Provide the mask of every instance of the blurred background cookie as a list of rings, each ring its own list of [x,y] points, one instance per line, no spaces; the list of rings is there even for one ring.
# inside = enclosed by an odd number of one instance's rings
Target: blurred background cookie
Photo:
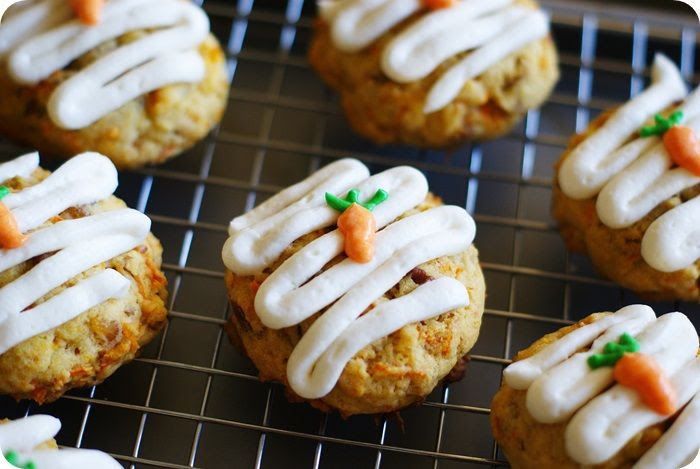
[[[221,118],[227,102],[228,84],[223,53],[217,41],[209,32],[209,20],[202,10],[188,1],[171,0],[155,3],[145,0],[112,0],[106,3],[95,24],[85,24],[64,0],[31,0],[10,8],[4,18],[0,30],[0,121],[0,133],[49,155],[68,157],[84,151],[97,151],[109,156],[120,169],[160,163],[178,154],[203,138]]]
[[[117,186],[117,172],[110,160],[96,153],[86,153],[71,159],[52,174],[40,168],[38,154],[33,153],[0,165],[0,196],[0,302],[0,393],[41,403],[55,400],[68,390],[101,382],[130,360],[165,326],[167,313],[164,301],[167,294],[165,277],[160,270],[162,249],[160,243],[150,232],[151,220],[138,211],[126,208],[124,202],[111,195]]]
[[[261,380],[283,382],[291,400],[306,400],[321,410],[338,410],[342,415],[384,413],[394,411],[423,400],[445,378],[477,341],[484,306],[485,286],[475,247],[471,245],[475,232],[474,223],[463,208],[442,205],[441,200],[428,192],[427,182],[422,174],[411,167],[397,167],[370,177],[367,168],[357,160],[346,159],[330,164],[303,181],[283,191],[230,224],[231,236],[224,246],[223,257],[227,268],[226,281],[233,311],[229,321],[228,333],[259,369]]]
[[[549,20],[532,0],[474,0],[437,2],[413,0],[406,2],[393,0],[373,1],[323,0],[318,2],[320,12],[309,52],[309,61],[326,83],[340,93],[343,108],[352,127],[359,133],[378,143],[403,143],[425,147],[442,147],[454,145],[462,141],[490,139],[506,133],[530,109],[538,106],[547,98],[559,76],[556,50],[549,33]]]

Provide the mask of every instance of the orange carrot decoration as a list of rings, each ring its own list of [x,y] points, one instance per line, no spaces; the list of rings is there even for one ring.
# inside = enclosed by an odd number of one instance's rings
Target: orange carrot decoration
[[[13,249],[21,246],[26,240],[26,238],[19,229],[16,220],[11,212],[4,203],[0,202],[0,248],[5,249]],[[11,191],[5,186],[0,186],[0,199],[4,198]]]
[[[614,378],[622,385],[634,389],[640,396],[643,402],[653,410],[662,415],[669,416],[677,411],[677,396],[672,384],[651,356],[639,353],[626,353],[616,364],[614,368]]]
[[[694,130],[688,127],[679,125],[685,115],[682,110],[676,110],[667,119],[658,113],[654,118],[656,124],[643,127],[640,130],[640,136],[645,137],[649,137],[655,135],[661,136],[665,147],[674,163],[695,175],[700,177],[700,141],[694,131]]]
[[[457,4],[459,0],[423,0],[424,6],[432,10],[451,7]]]
[[[70,5],[82,23],[92,26],[99,24],[101,19],[101,11],[104,5],[105,0],[70,0]]]
[[[376,234],[376,221],[373,215],[370,211],[354,202],[349,208],[344,211],[338,219],[337,224],[340,231],[344,236],[345,240],[344,249],[349,258],[360,263],[366,263],[372,260],[374,253],[374,241]]]
[[[700,176],[700,143],[694,131],[689,127],[677,125],[670,128],[663,136],[663,142],[672,159],[678,166],[682,167],[697,176]]]
[[[614,367],[613,376],[618,383],[624,386],[629,387],[636,391],[646,405],[656,412],[662,415],[672,415],[678,409],[676,392],[672,384],[652,356],[639,353],[640,345],[633,336],[624,332],[620,337],[618,342],[610,342],[605,345],[603,353],[591,355],[588,359],[588,365],[593,370],[603,367]]]
[[[374,216],[371,212],[375,207],[387,199],[389,194],[380,188],[371,199],[364,203],[358,202],[359,189],[352,189],[344,200],[332,194],[326,192],[326,200],[329,206],[343,213],[338,219],[337,225],[344,238],[344,249],[347,256],[358,263],[366,263],[372,260],[374,253],[374,241],[376,234],[376,221]]]

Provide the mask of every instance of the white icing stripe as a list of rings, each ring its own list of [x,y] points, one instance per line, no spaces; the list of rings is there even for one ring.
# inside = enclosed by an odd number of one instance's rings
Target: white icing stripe
[[[40,261],[21,276],[0,288],[0,355],[25,340],[54,328],[76,317],[83,312],[109,299],[123,296],[131,285],[130,281],[113,270],[107,270],[89,277],[48,300],[26,311],[46,294],[89,269],[132,249],[142,243],[150,230],[150,220],[138,211],[127,209],[118,209],[76,219],[67,220],[41,227],[46,221],[62,212],[69,207],[96,202],[109,196],[118,184],[116,170],[107,157],[94,153],[87,153],[75,157],[41,182],[22,191],[9,195],[3,200],[11,210],[23,232],[40,227],[29,233],[27,241],[19,248],[0,251],[0,273],[44,254],[54,253]],[[0,175],[31,172],[37,163],[34,154],[0,165]]]
[[[53,93],[48,104],[49,115],[57,126],[69,129],[84,128],[134,98],[171,83],[201,81],[205,73],[204,63],[196,48],[205,38],[209,29],[209,21],[203,11],[189,2],[177,0],[112,0],[104,6],[101,25],[94,27],[85,26],[75,19],[33,37],[17,46],[8,59],[9,72],[18,83],[31,85],[39,82],[105,41],[138,29],[152,29],[156,30],[103,56],[61,84]],[[34,4],[33,9],[44,9],[46,0]]]
[[[120,209],[100,213],[87,217],[61,221],[46,228],[33,232],[24,245],[18,248],[4,251],[0,257],[0,272],[10,268],[45,253],[55,252],[80,242],[116,234],[120,231],[138,233],[143,230],[144,222],[144,215],[137,211],[130,209]],[[115,226],[124,226],[124,229],[120,228],[115,232]]]
[[[663,55],[656,54],[651,72],[651,86],[615,111],[605,123],[605,124],[582,142],[570,153],[559,170],[559,184],[566,195],[575,199],[585,199],[593,196],[617,173],[630,163],[633,156],[622,157],[614,152],[624,144],[651,116],[667,108],[676,101],[685,97],[687,90],[679,71],[673,62]]]
[[[382,71],[391,79],[400,83],[409,83],[425,78],[448,59],[463,52],[474,51],[448,70],[430,89],[424,107],[426,113],[437,111],[445,107],[457,97],[466,83],[506,57],[549,33],[549,20],[543,12],[512,5],[513,0],[462,0],[452,7],[426,13],[391,40],[383,52],[381,62]],[[423,7],[419,0],[320,0],[319,5],[322,18],[330,24],[331,36],[335,46],[342,51],[352,53],[363,49]]]
[[[45,415],[34,415],[29,417],[0,424],[0,448],[5,451],[13,450],[18,451],[30,450],[52,438],[58,433],[61,427],[61,422],[57,419],[51,416]]]
[[[555,423],[567,420],[575,412],[614,382],[612,368],[604,367],[591,372],[586,362],[587,358],[595,353],[601,353],[606,343],[617,340],[624,331],[637,337],[640,344],[641,352],[653,356],[669,375],[675,372],[679,366],[693,358],[697,352],[698,338],[686,317],[678,313],[665,315],[660,320],[649,322],[646,317],[644,321],[626,321],[609,330],[594,343],[590,352],[577,354],[562,364],[546,373],[536,380],[528,390],[527,397],[527,407],[532,416],[544,423]]]
[[[25,311],[21,314],[11,316],[0,324],[0,354],[4,353],[13,347],[26,340],[69,321],[76,317],[83,312],[112,298],[120,298],[127,294],[131,283],[115,270],[107,269],[82,281],[75,286],[69,288],[36,307]]]
[[[0,424],[0,451],[17,451],[20,461],[32,461],[38,469],[121,469],[121,465],[108,455],[100,451],[77,449],[49,450],[35,450],[36,447],[55,437],[61,427],[60,421],[53,417],[45,415],[35,415],[22,419]]]
[[[99,73],[112,71],[107,67],[101,67],[102,63],[97,63],[87,68],[80,74],[61,84],[54,92],[48,104],[49,115],[56,124],[67,129],[78,129],[86,127],[132,100],[147,93],[173,83],[186,82],[196,83],[204,78],[206,71],[202,58],[198,51],[185,51],[181,52],[164,53],[150,61],[117,78],[117,74],[109,75]],[[143,45],[136,44],[124,47],[118,51],[123,53],[120,57],[134,57],[136,51],[144,52]],[[96,81],[97,75],[102,75],[102,80]]]
[[[288,380],[299,395],[309,398],[318,398],[330,392],[342,373],[346,363],[364,347],[394,332],[409,323],[426,320],[456,308],[468,305],[469,298],[463,284],[452,278],[445,277],[426,283],[407,295],[382,303],[357,319],[350,317],[345,321],[347,327],[343,330],[335,323],[339,317],[329,311],[312,325],[290,356],[288,364]],[[331,334],[330,338],[324,334]]]
[[[529,412],[537,420],[544,423],[556,423],[568,420],[574,412],[598,394],[606,389],[614,381],[612,368],[604,367],[591,371],[587,362],[589,357],[598,353],[602,353],[606,344],[612,341],[616,342],[622,334],[626,332],[634,336],[638,335],[643,329],[655,320],[655,316],[652,310],[643,310],[644,313],[610,327],[599,337],[592,344],[589,351],[576,354],[562,363],[548,370],[532,383],[527,392],[526,403]],[[642,348],[656,347],[663,344],[644,344]]]
[[[684,121],[688,121],[693,120],[700,116],[700,86],[690,93],[681,105],[676,108],[682,110],[684,115]]]
[[[494,39],[476,50],[445,72],[429,91],[424,108],[424,112],[428,113],[437,111],[445,107],[457,97],[464,86],[470,80],[475,78],[500,61],[528,44],[546,36],[549,32],[549,21],[546,15],[540,11],[527,12],[523,10],[512,15],[510,22],[503,21],[502,28]]]
[[[643,257],[651,267],[664,272],[672,272],[686,267],[700,258],[700,232],[698,228],[700,224],[700,197],[696,197],[691,200],[680,205],[665,213],[654,221],[646,231],[642,241],[641,252]]]
[[[33,7],[35,4],[26,0],[18,4],[13,5],[2,18],[2,27],[0,27],[0,59],[17,45],[24,42],[37,34],[42,33],[72,18],[73,13],[68,3],[64,0],[48,0]]]
[[[696,358],[700,341],[691,322],[682,313],[670,313],[656,319],[650,307],[642,305],[632,305],[572,332],[544,348],[530,358],[513,363],[504,372],[506,384],[517,389],[527,389],[526,403],[529,413],[538,421],[544,423],[556,423],[570,420],[565,431],[565,442],[568,455],[581,465],[599,464],[609,459],[624,447],[630,439],[650,425],[666,420],[668,416],[659,415],[644,404],[635,390],[619,385],[609,386],[613,383],[612,368],[588,369],[587,360],[593,353],[600,353],[608,341],[616,341],[623,332],[636,336],[642,353],[652,356],[666,375],[670,377],[677,393],[679,406],[684,406],[700,389],[700,359]],[[697,435],[692,436],[687,432],[677,431],[669,434],[664,440],[663,446],[697,448]],[[658,448],[653,454],[669,454],[666,449]],[[647,467],[676,467],[671,464]],[[577,352],[590,347],[589,351]]]
[[[255,300],[256,313],[267,327],[278,329],[298,324],[324,308],[329,307],[313,324],[297,345],[290,357],[287,369],[289,384],[296,393],[307,398],[319,398],[331,391],[349,359],[367,344],[417,320],[433,317],[455,308],[468,305],[467,289],[457,280],[446,278],[431,281],[405,297],[383,303],[363,315],[373,301],[380,297],[416,266],[438,257],[456,254],[467,249],[475,234],[474,222],[462,208],[450,206],[435,208],[394,221],[397,217],[421,203],[427,195],[427,183],[423,175],[410,167],[398,167],[367,178],[367,169],[356,160],[341,160],[272,198],[246,216],[235,219],[230,226],[231,236],[224,247],[223,257],[228,268],[238,275],[260,272],[272,263],[290,243],[299,237],[336,222],[338,214],[325,206],[324,193],[331,185],[336,195],[343,197],[350,188],[359,187],[363,198],[369,198],[379,187],[388,191],[389,199],[376,207],[374,213],[378,228],[387,226],[376,235],[374,259],[365,264],[346,259],[325,270],[325,266],[343,251],[343,238],[337,229],[316,239],[297,252],[271,273],[258,290]]]
[[[596,205],[600,220],[608,226],[615,229],[627,227],[637,222],[662,202],[683,190],[700,182],[700,177],[694,175],[685,169],[678,167],[673,169],[673,163],[663,143],[659,143],[624,170],[615,176],[603,189],[597,198]],[[685,124],[700,134],[700,118]]]
[[[175,5],[179,4],[186,5],[186,2],[165,0],[116,0],[106,4],[102,12],[103,17],[100,26],[94,27],[85,26],[75,18],[57,28],[35,37],[17,47],[9,57],[9,70],[19,83],[30,85],[36,84],[50,76],[54,71],[62,69],[72,61],[106,41],[120,36],[130,31],[151,27],[156,28],[167,28],[185,21],[194,23],[189,27],[195,27],[196,23],[184,14],[196,8],[167,8],[168,4]],[[172,34],[172,29],[166,29],[169,39],[177,41],[173,46],[174,51],[182,48],[189,38],[179,38]],[[138,64],[153,57],[139,54],[137,57],[122,58]],[[153,46],[154,35],[146,35],[147,42],[136,41],[143,47]],[[119,56],[125,55],[120,48],[116,50]],[[124,62],[128,69],[135,65]],[[114,63],[112,67],[121,68],[120,64]],[[43,4],[38,3],[37,9]],[[158,14],[159,9],[165,10]]]
[[[617,384],[605,393],[597,397],[575,415],[567,427],[565,435],[566,448],[571,457],[582,464],[599,464],[605,461],[621,450],[628,441],[644,429],[669,418],[655,412],[645,405],[634,390]],[[694,359],[672,376],[672,383],[678,394],[679,405],[685,405],[700,389],[700,359]],[[685,446],[688,438],[694,440],[698,436],[685,434],[677,436],[679,444]]]
[[[652,86],[613,113],[603,126],[578,145],[564,161],[559,172],[559,184],[566,195],[575,199],[584,199],[597,195],[596,206],[599,219],[610,228],[617,229],[628,227],[642,219],[662,202],[684,190],[700,183],[700,178],[685,169],[676,167],[659,137],[637,138],[628,142],[645,122],[649,122],[654,114],[664,110],[687,93],[678,69],[665,56],[657,55],[652,70]],[[700,233],[693,222],[700,217],[700,203],[690,201],[670,210],[654,221],[643,235],[641,256],[651,267],[664,272],[671,272],[691,266],[700,256]],[[700,135],[700,86],[676,109],[684,112],[684,124]]]
[[[19,157],[14,160],[0,165],[0,182],[6,181],[18,176],[26,178],[30,176],[39,166],[39,155],[35,152]]]
[[[19,313],[50,291],[91,267],[107,261],[139,245],[145,238],[150,228],[150,220],[138,211],[130,209],[121,209],[75,220],[75,224],[86,228],[82,232],[68,228],[62,229],[61,225],[72,221],[60,222],[32,235],[26,244],[7,257],[22,256],[24,261],[30,253],[37,255],[51,252],[57,245],[66,247],[40,262],[25,274],[0,289],[0,320]],[[91,238],[84,238],[85,234],[93,234]],[[0,259],[0,263],[4,264],[3,260],[4,254]]]
[[[363,164],[353,159],[342,159],[325,166],[303,181],[287,188],[270,198],[249,212],[232,220],[229,226],[229,234],[231,235],[250,227],[282,211],[289,216],[312,205],[319,206],[325,204],[324,195],[326,191],[337,194],[350,189],[352,185],[360,182],[369,177],[369,172]]]
[[[34,461],[38,468],[65,469],[123,469],[120,464],[107,454],[100,451],[93,450],[73,449],[63,449],[58,451],[32,451],[20,454],[21,458]]]
[[[27,231],[35,228],[51,217],[73,206],[78,206],[94,202],[110,196],[116,189],[118,185],[118,174],[112,162],[107,158],[97,153],[89,152],[77,156],[66,162],[41,183],[30,187],[20,192],[8,195],[2,201],[12,212],[21,231]]]
[[[277,329],[290,326],[301,322],[335,301],[348,291],[352,292],[353,300],[342,298],[333,308],[345,303],[355,305],[353,320],[374,300],[390,289],[412,268],[437,257],[455,254],[465,250],[473,239],[475,230],[473,222],[462,208],[451,206],[434,208],[395,222],[377,234],[373,259],[367,263],[359,263],[346,259],[313,278],[323,267],[342,251],[342,237],[337,230],[317,239],[276,269],[260,287],[255,303],[256,312],[266,326]],[[360,307],[357,301],[367,301],[366,305]],[[314,260],[309,260],[308,254],[317,256]],[[332,240],[336,249],[329,249]]]
[[[386,47],[382,55],[382,67],[388,77],[400,83],[406,83],[419,80],[427,76],[443,62],[458,53],[478,47],[498,34],[513,16],[512,14],[524,10],[520,8],[509,8],[488,16],[481,16],[499,10],[512,3],[512,0],[476,0],[471,2],[461,2],[452,8],[445,8],[425,16],[408,27],[394,38]],[[463,34],[464,30],[469,30],[470,34]]]
[[[655,317],[654,311],[646,305],[631,305],[623,308],[613,315],[607,316],[586,326],[576,329],[559,340],[547,346],[531,357],[513,363],[504,370],[504,377],[507,384],[512,388],[522,390],[526,389],[545,372],[568,359],[580,349],[592,343],[610,327],[630,321],[652,321]]]
[[[380,187],[390,193],[389,199],[377,207],[373,212],[379,229],[401,214],[421,203],[427,193],[427,183],[423,175],[413,168],[398,167],[366,179],[367,170],[352,166],[342,159],[337,166],[324,172],[323,179],[316,178],[310,183],[304,180],[302,188],[310,191],[307,195],[296,201],[288,194],[282,193],[272,198],[269,206],[260,206],[261,212],[252,211],[248,218],[233,220],[230,229],[232,235],[224,246],[223,257],[225,264],[234,272],[240,275],[248,275],[258,273],[271,263],[296,239],[305,234],[334,224],[339,214],[325,203],[325,192],[330,192],[343,197],[350,188],[358,188],[361,192],[361,198],[370,198]],[[274,207],[280,207],[274,215],[260,219]],[[341,244],[334,249],[338,253],[343,249]],[[244,228],[236,232],[234,226]],[[324,265],[315,263],[319,270]],[[301,189],[294,187],[294,192]]]
[[[700,444],[700,395],[696,395],[679,416],[670,429],[666,431],[652,448],[643,455],[632,469],[644,469],[673,468],[681,467],[689,463],[688,458],[696,455]]]
[[[422,7],[420,0],[337,0],[337,5],[331,5],[330,1],[322,2],[327,5],[320,10],[325,14],[325,19],[332,22],[331,33],[334,43],[340,50],[350,53],[359,51],[373,42],[386,32],[417,11]]]

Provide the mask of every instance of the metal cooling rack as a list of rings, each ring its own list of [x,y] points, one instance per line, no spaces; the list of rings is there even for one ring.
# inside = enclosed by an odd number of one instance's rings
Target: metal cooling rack
[[[118,195],[154,219],[154,231],[165,246],[165,269],[170,281],[171,325],[134,363],[124,367],[103,385],[69,394],[55,403],[42,407],[0,399],[0,416],[12,418],[39,412],[55,414],[64,421],[59,440],[62,445],[97,448],[110,452],[127,467],[192,468],[466,468],[507,466],[492,438],[488,422],[490,398],[498,388],[502,369],[512,354],[548,332],[597,310],[612,310],[639,299],[597,276],[585,257],[567,253],[549,214],[551,169],[571,133],[581,129],[601,110],[622,102],[643,88],[653,51],[662,50],[679,63],[688,82],[697,83],[697,22],[692,15],[646,14],[595,2],[544,1],[553,18],[553,31],[561,53],[562,81],[543,108],[529,112],[524,122],[507,137],[484,145],[467,145],[449,152],[425,151],[397,146],[379,148],[351,134],[334,97],[313,74],[305,59],[313,18],[312,1],[208,0],[203,5],[211,17],[213,30],[227,49],[232,88],[229,109],[219,129],[190,152],[161,167],[122,175]],[[412,164],[427,173],[432,189],[448,203],[466,206],[478,222],[477,238],[489,291],[482,333],[462,381],[436,389],[423,405],[401,412],[402,420],[356,416],[346,421],[285,400],[280,386],[259,383],[254,367],[229,344],[221,328],[228,314],[220,254],[228,220],[335,158],[357,156],[377,171],[398,164]],[[659,313],[677,309],[695,314],[695,323],[699,325],[697,304],[654,304]],[[0,159],[18,156],[22,149],[0,141]]]

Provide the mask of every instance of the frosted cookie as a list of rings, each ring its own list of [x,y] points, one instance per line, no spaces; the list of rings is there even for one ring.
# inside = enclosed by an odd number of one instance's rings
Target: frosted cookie
[[[426,147],[442,147],[456,144],[466,139],[490,139],[506,133],[530,109],[537,107],[547,98],[559,76],[556,50],[549,33],[549,19],[532,0],[452,0],[448,1],[406,0],[318,0],[319,15],[309,53],[310,62],[326,83],[340,93],[342,105],[350,123],[357,132],[379,143],[397,142]]]
[[[303,181],[275,195],[250,212],[231,221],[230,236],[223,249],[227,285],[233,310],[227,330],[233,341],[239,344],[259,369],[261,380],[283,382],[291,399],[303,399],[323,410],[338,409],[343,415],[390,412],[423,400],[471,348],[478,336],[484,305],[485,286],[476,250],[471,244],[475,234],[475,223],[462,207],[443,206],[438,198],[428,192],[427,180],[418,170],[408,167],[397,167],[372,176],[363,164],[351,158],[331,163]]]
[[[492,401],[491,423],[495,437],[514,468],[678,469],[697,454],[700,443],[700,362],[697,333],[687,317],[680,313],[670,313],[657,318],[653,310],[646,305],[631,305],[614,313],[598,313],[544,337],[516,355],[514,363],[505,369],[503,385]]]
[[[33,153],[0,165],[0,304],[0,393],[34,400],[40,403],[53,401],[69,389],[99,383],[136,355],[165,325],[167,312],[164,302],[166,295],[166,280],[160,269],[162,247],[150,232],[151,220],[138,211],[126,208],[124,203],[112,195],[118,184],[116,169],[109,159],[96,153],[80,154],[52,173],[39,168],[39,154]]]
[[[228,90],[224,54],[216,40],[209,32],[209,19],[200,8],[185,0],[109,0],[94,19],[82,12],[80,17],[71,9],[70,4],[79,5],[86,0],[27,0],[9,9],[0,26],[0,133],[48,154],[67,157],[86,151],[97,151],[110,157],[119,168],[129,168],[160,163],[190,147],[205,136],[220,119],[226,106]]]
[[[44,415],[33,415],[19,420],[0,422],[0,450],[6,459],[12,466],[27,469],[121,469],[122,465],[105,453],[96,450],[80,449],[58,449],[54,438],[61,428],[61,422],[52,416]]]
[[[652,66],[652,80],[649,87],[626,104],[597,118],[584,133],[573,138],[558,163],[553,196],[553,215],[559,221],[562,234],[570,249],[586,253],[600,272],[619,284],[649,298],[664,299],[697,300],[700,294],[698,286],[700,262],[700,232],[696,229],[700,220],[700,149],[697,136],[700,131],[700,88],[689,94],[677,67],[665,56],[657,55]]]

